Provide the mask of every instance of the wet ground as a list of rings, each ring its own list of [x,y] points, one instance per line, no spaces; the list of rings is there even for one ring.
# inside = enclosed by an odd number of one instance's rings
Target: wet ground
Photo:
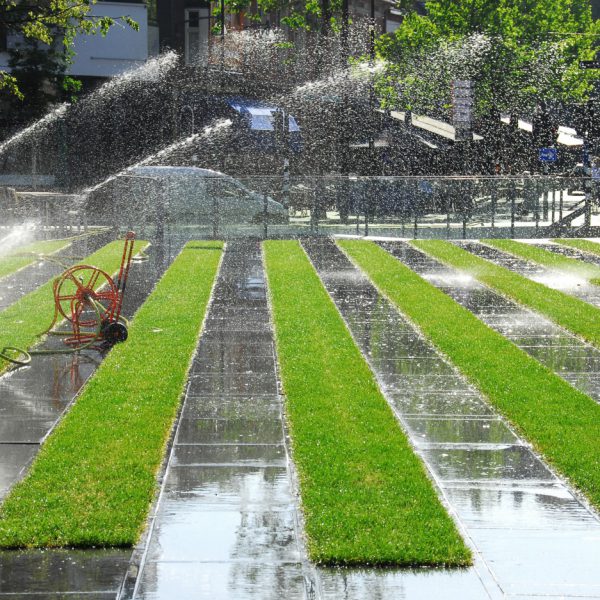
[[[566,270],[546,267],[537,263],[516,257],[508,253],[478,242],[454,242],[459,246],[476,255],[549,287],[574,296],[596,306],[600,306],[600,286],[591,284],[584,274]],[[540,244],[531,242],[531,245],[543,248],[565,256],[579,259],[585,253],[576,251],[571,252],[567,249],[554,244]],[[596,262],[594,258],[587,255],[587,263],[592,264]]]
[[[10,487],[23,476],[43,441],[56,425],[85,382],[93,373],[103,358],[98,352],[89,350],[75,355],[34,356],[31,365],[11,371],[0,378],[0,498],[4,497]],[[58,593],[75,594],[82,598],[115,598],[132,553],[127,550],[78,551],[56,550],[38,551],[0,552],[0,598],[59,598]],[[124,298],[123,315],[130,318],[149,294],[160,275],[173,258],[151,248],[148,252],[149,261],[132,263],[127,292]],[[35,265],[32,273],[30,267],[18,273],[19,293],[16,299],[50,278],[55,272]],[[85,246],[82,242],[72,250],[87,255],[109,240],[92,237]],[[182,245],[174,243],[173,252]],[[5,279],[0,285],[4,288]]]
[[[453,577],[460,582],[458,595],[448,591],[440,573],[427,576],[441,579],[431,587],[444,591],[444,597],[477,598],[510,596],[522,598],[540,596],[600,596],[600,522],[541,461],[524,440],[519,437],[481,396],[375,289],[331,241],[322,240],[304,244],[325,285],[378,378],[383,391],[466,536],[476,550],[475,568]],[[416,258],[407,247],[402,259],[415,269]],[[418,578],[415,584],[415,598],[421,593]],[[570,559],[577,555],[576,565]]]
[[[535,312],[527,309],[484,286],[468,275],[443,264],[405,242],[380,242],[380,245],[412,269],[473,313],[481,320],[574,386],[600,402],[600,350],[589,344]],[[460,245],[468,251],[476,247],[480,256],[488,256],[487,247],[469,242]],[[489,250],[495,254],[494,249]]]
[[[137,549],[140,555],[139,576],[129,587],[127,597],[150,599],[192,598],[271,599],[305,597],[312,584],[299,530],[292,472],[288,458],[276,368],[276,361],[259,242],[248,240],[228,243],[192,370],[160,498],[144,548]]]
[[[374,288],[330,240],[307,240],[304,245],[324,283],[378,379],[386,397],[475,554],[475,567],[464,570],[322,569],[310,564],[306,558],[295,476],[289,450],[260,246],[256,240],[229,241],[193,366],[157,504],[153,507],[148,531],[133,553],[127,550],[0,552],[0,598],[208,598],[212,599],[281,598],[316,600],[460,598],[600,597],[600,521],[539,458],[499,415]],[[41,441],[94,368],[86,358],[76,366],[52,356],[36,383],[25,383],[26,368],[1,379],[0,406],[0,487],[5,489],[18,478]],[[531,311],[515,314],[513,303],[446,269],[405,244],[391,244],[388,249],[483,318],[505,317],[503,334],[569,373],[589,373],[599,357],[571,344],[565,333],[549,334]],[[160,255],[154,250],[152,261],[134,266],[126,311],[131,315],[182,244],[176,241]],[[19,447],[24,457],[10,459]],[[589,365],[588,371],[572,370],[582,364]]]

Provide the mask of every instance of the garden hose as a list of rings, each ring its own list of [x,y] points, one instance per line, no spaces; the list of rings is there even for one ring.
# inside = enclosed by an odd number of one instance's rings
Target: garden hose
[[[96,331],[85,335],[93,336],[89,341],[71,348],[59,348],[48,350],[26,350],[13,346],[5,346],[0,352],[0,358],[19,366],[24,366],[30,364],[33,355],[48,355],[71,354],[91,347],[101,339],[105,323],[102,319],[102,315],[106,309],[103,305],[94,298],[90,298],[90,303],[96,312],[97,320]],[[64,259],[79,260],[79,257],[63,257],[59,258],[54,256],[35,253],[26,253],[21,256],[35,256],[42,260],[55,263],[65,269],[69,269],[69,265],[63,262]],[[53,331],[52,329],[57,323],[59,308],[55,304],[55,313],[51,324],[44,332],[40,333],[38,337],[46,335],[65,336],[75,336],[75,341],[78,335],[71,331]],[[142,250],[135,257],[136,262],[146,262],[150,257]],[[108,228],[99,232],[88,233],[65,239],[72,240],[107,232]],[[125,336],[129,324],[127,319],[120,314],[115,322],[121,322],[125,327]]]
[[[48,355],[71,354],[89,348],[98,341],[102,328],[102,312],[104,308],[100,303],[92,298],[92,305],[96,312],[98,320],[98,324],[93,338],[88,342],[73,348],[59,348],[48,350],[24,350],[20,348],[12,346],[5,346],[0,353],[0,358],[19,366],[25,366],[31,363],[31,357],[39,355]],[[38,337],[45,335],[68,336],[73,335],[73,332],[61,331],[50,331],[56,322],[58,310],[56,308],[54,318],[49,328],[45,331],[39,334]],[[17,358],[6,353],[11,351],[17,353]],[[127,319],[119,317],[119,320],[123,320],[127,325]]]

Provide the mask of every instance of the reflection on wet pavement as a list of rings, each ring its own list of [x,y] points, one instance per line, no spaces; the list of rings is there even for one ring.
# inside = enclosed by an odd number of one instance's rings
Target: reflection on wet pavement
[[[523,350],[584,393],[600,402],[600,351],[537,313],[527,309],[491,290],[476,280],[438,262],[417,249],[403,242],[382,242],[380,245],[471,312],[490,327],[503,335]],[[472,251],[476,248],[479,255],[488,259],[487,247],[471,242],[460,244],[467,250]],[[488,248],[493,253],[496,249]]]
[[[39,449],[40,444],[59,421],[65,410],[100,363],[102,356],[94,351],[86,351],[76,354],[64,355],[34,356],[31,365],[7,372],[0,379],[0,500],[14,483],[23,477]],[[128,550],[85,551],[46,550],[22,552],[0,552],[0,597],[23,598],[61,597],[62,592],[70,597],[95,598],[114,598],[122,582],[131,554]],[[133,262],[122,310],[124,316],[131,317],[146,298],[182,244],[174,243],[168,256],[154,251],[152,246],[148,252],[150,259],[146,262]],[[107,242],[92,238],[99,246]],[[59,340],[49,340],[46,344],[53,343],[61,344]],[[88,247],[86,254],[94,250]]]
[[[127,597],[150,599],[194,598],[243,600],[247,598],[278,599],[306,598],[307,592],[313,585],[298,532],[296,504],[285,444],[282,416],[282,399],[279,394],[273,338],[266,295],[260,243],[252,240],[228,242],[196,356],[193,363],[185,399],[161,495],[149,536],[145,559],[140,566],[140,574]]]
[[[585,273],[586,265],[582,263],[580,272],[570,270],[546,267],[530,261],[516,257],[508,253],[481,243],[471,241],[469,242],[454,242],[459,246],[473,254],[506,268],[553,289],[558,290],[581,299],[594,305],[600,306],[600,287],[589,283],[588,278],[597,274],[591,268],[589,273]],[[582,252],[566,250],[556,244],[548,243],[544,244],[532,243],[530,245],[554,252],[572,258],[580,258]],[[589,260],[585,262],[591,263],[593,261]]]
[[[332,298],[340,310],[361,350],[368,359],[389,402],[455,515],[463,531],[475,548],[475,568],[459,572],[379,573],[326,571],[321,574],[323,598],[412,598],[439,597],[442,589],[444,598],[533,597],[539,595],[600,597],[600,522],[542,462],[525,442],[514,433],[477,392],[377,291],[330,240],[311,240],[304,245]],[[404,259],[419,272],[425,258],[408,246],[383,244]],[[509,305],[500,298],[499,307],[491,300],[484,306],[492,316],[499,309],[502,315]],[[475,296],[464,294],[475,302],[484,298],[486,290],[477,290]],[[471,291],[473,283],[462,277],[462,291]],[[459,286],[455,277],[449,286]]]

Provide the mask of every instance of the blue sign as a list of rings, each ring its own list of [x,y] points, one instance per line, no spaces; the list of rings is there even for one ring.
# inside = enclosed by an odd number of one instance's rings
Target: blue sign
[[[556,148],[539,148],[539,160],[542,162],[555,162],[558,157],[558,153]]]

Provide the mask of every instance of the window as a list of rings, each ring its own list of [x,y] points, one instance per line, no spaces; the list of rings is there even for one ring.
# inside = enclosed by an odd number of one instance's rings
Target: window
[[[202,65],[206,63],[207,55],[209,28],[209,8],[190,8],[185,10],[185,58],[186,64],[195,65]]]

